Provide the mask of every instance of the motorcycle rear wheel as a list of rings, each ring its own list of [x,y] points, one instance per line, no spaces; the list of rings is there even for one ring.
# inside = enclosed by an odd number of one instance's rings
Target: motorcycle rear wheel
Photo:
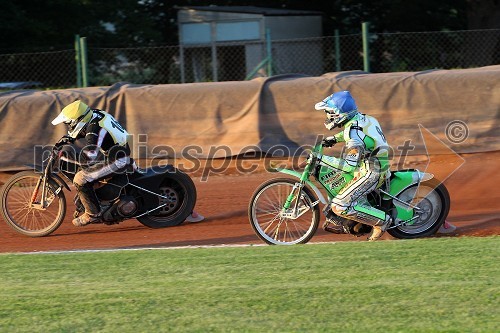
[[[7,224],[17,232],[30,237],[39,237],[48,235],[55,231],[63,222],[66,212],[66,200],[63,191],[56,192],[60,186],[53,180],[49,180],[48,184],[46,201],[51,202],[46,209],[34,208],[31,204],[32,197],[40,175],[32,171],[25,171],[16,174],[5,183],[0,193],[0,210]],[[40,202],[41,198],[41,188],[36,195],[35,202]]]
[[[299,207],[306,206],[310,208],[302,215],[295,219],[282,217],[280,214],[284,204],[294,185],[299,180],[284,178],[276,178],[265,182],[257,188],[253,195],[248,208],[249,221],[254,231],[259,238],[268,244],[273,245],[284,245],[303,244],[308,242],[313,236],[318,228],[320,213],[318,205],[313,207],[312,203],[317,200],[311,189],[303,187],[299,200]]]
[[[137,217],[137,220],[142,224],[151,228],[160,228],[174,226],[181,224],[192,212],[196,203],[196,188],[191,178],[180,170],[173,173],[169,173],[164,179],[159,187],[160,193],[164,198],[159,197],[158,201],[158,205],[162,207],[148,215]]]
[[[402,225],[395,228],[388,229],[387,232],[394,237],[402,239],[410,239],[430,236],[436,233],[440,226],[444,223],[450,208],[450,196],[445,186],[435,179],[416,184],[407,188],[397,195],[398,199],[408,203],[414,202],[420,208],[420,212],[413,213],[420,216],[410,225]]]

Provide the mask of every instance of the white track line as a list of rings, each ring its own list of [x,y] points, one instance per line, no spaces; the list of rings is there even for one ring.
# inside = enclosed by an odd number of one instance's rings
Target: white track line
[[[186,246],[164,247],[153,247],[121,248],[99,249],[73,250],[51,251],[22,252],[1,253],[0,255],[32,255],[55,254],[61,254],[84,253],[98,253],[113,252],[132,251],[155,250],[171,250],[186,249],[209,248],[231,248],[252,247],[256,247],[271,246],[273,245],[261,244],[232,244],[210,245],[190,245]],[[333,244],[337,242],[312,242],[303,245],[331,244]]]

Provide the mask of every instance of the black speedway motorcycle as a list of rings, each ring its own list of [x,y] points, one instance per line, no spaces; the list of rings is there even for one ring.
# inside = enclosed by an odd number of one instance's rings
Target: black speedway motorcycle
[[[100,201],[102,216],[100,223],[111,225],[129,219],[135,218],[142,224],[152,229],[180,225],[193,211],[196,201],[196,188],[191,178],[186,174],[172,165],[154,166],[142,170],[133,164],[127,170],[98,181],[94,186],[97,197]],[[20,172],[14,175],[5,183],[0,192],[0,210],[7,224],[19,233],[33,237],[46,236],[55,231],[64,221],[66,213],[66,199],[63,189],[71,191],[70,186],[76,173],[81,167],[80,163],[64,152],[68,145],[67,137],[63,137],[53,147],[43,165],[30,165],[33,170]],[[73,217],[77,217],[85,211],[77,194],[74,199],[76,209]]]

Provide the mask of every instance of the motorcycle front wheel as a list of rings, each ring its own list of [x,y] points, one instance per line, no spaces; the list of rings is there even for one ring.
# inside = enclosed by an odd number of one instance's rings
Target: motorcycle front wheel
[[[302,207],[306,212],[294,219],[282,216],[282,210],[286,200],[298,180],[285,178],[277,178],[265,182],[257,188],[252,197],[249,205],[248,212],[250,223],[257,236],[266,243],[272,245],[290,245],[307,243],[313,236],[318,228],[320,213],[318,206],[313,206],[312,203],[316,201],[316,197],[309,188],[303,187],[299,196],[292,201],[292,207],[297,199],[299,211]]]
[[[39,237],[48,235],[55,231],[62,223],[64,219],[66,211],[66,202],[64,194],[61,190],[59,185],[54,180],[49,180],[46,191],[46,208],[41,208],[40,205],[42,191],[41,187],[34,193],[41,175],[31,171],[26,171],[16,174],[5,183],[0,193],[0,209],[3,216],[8,225],[17,232],[30,237]]]

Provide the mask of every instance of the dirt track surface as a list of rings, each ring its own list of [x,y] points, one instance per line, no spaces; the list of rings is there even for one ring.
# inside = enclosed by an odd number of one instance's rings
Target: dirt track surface
[[[117,225],[94,225],[78,228],[71,225],[71,218],[74,207],[69,203],[66,219],[60,228],[50,236],[39,238],[31,238],[18,234],[7,226],[6,222],[0,221],[0,253],[13,252],[24,252],[126,248],[196,246],[231,244],[263,244],[254,233],[248,221],[247,212],[248,203],[255,188],[265,180],[282,175],[263,171],[252,174],[240,174],[234,171],[219,175],[211,175],[206,182],[197,176],[193,177],[198,191],[197,211],[206,217],[204,221],[197,223],[184,223],[178,226],[161,229],[149,229],[135,220],[129,220]],[[479,236],[500,235],[500,192],[497,187],[500,182],[500,175],[496,171],[500,157],[500,152],[464,155],[466,163],[449,178],[445,182],[451,196],[452,204],[448,220],[459,228],[455,231],[442,237]],[[319,230],[310,242],[345,241],[365,241],[366,237],[357,238],[349,235],[336,235]],[[68,202],[72,201],[74,191],[65,194]],[[386,240],[395,239],[386,233],[382,239]],[[418,163],[404,167],[423,167]],[[444,157],[442,161],[446,166],[447,161]]]

